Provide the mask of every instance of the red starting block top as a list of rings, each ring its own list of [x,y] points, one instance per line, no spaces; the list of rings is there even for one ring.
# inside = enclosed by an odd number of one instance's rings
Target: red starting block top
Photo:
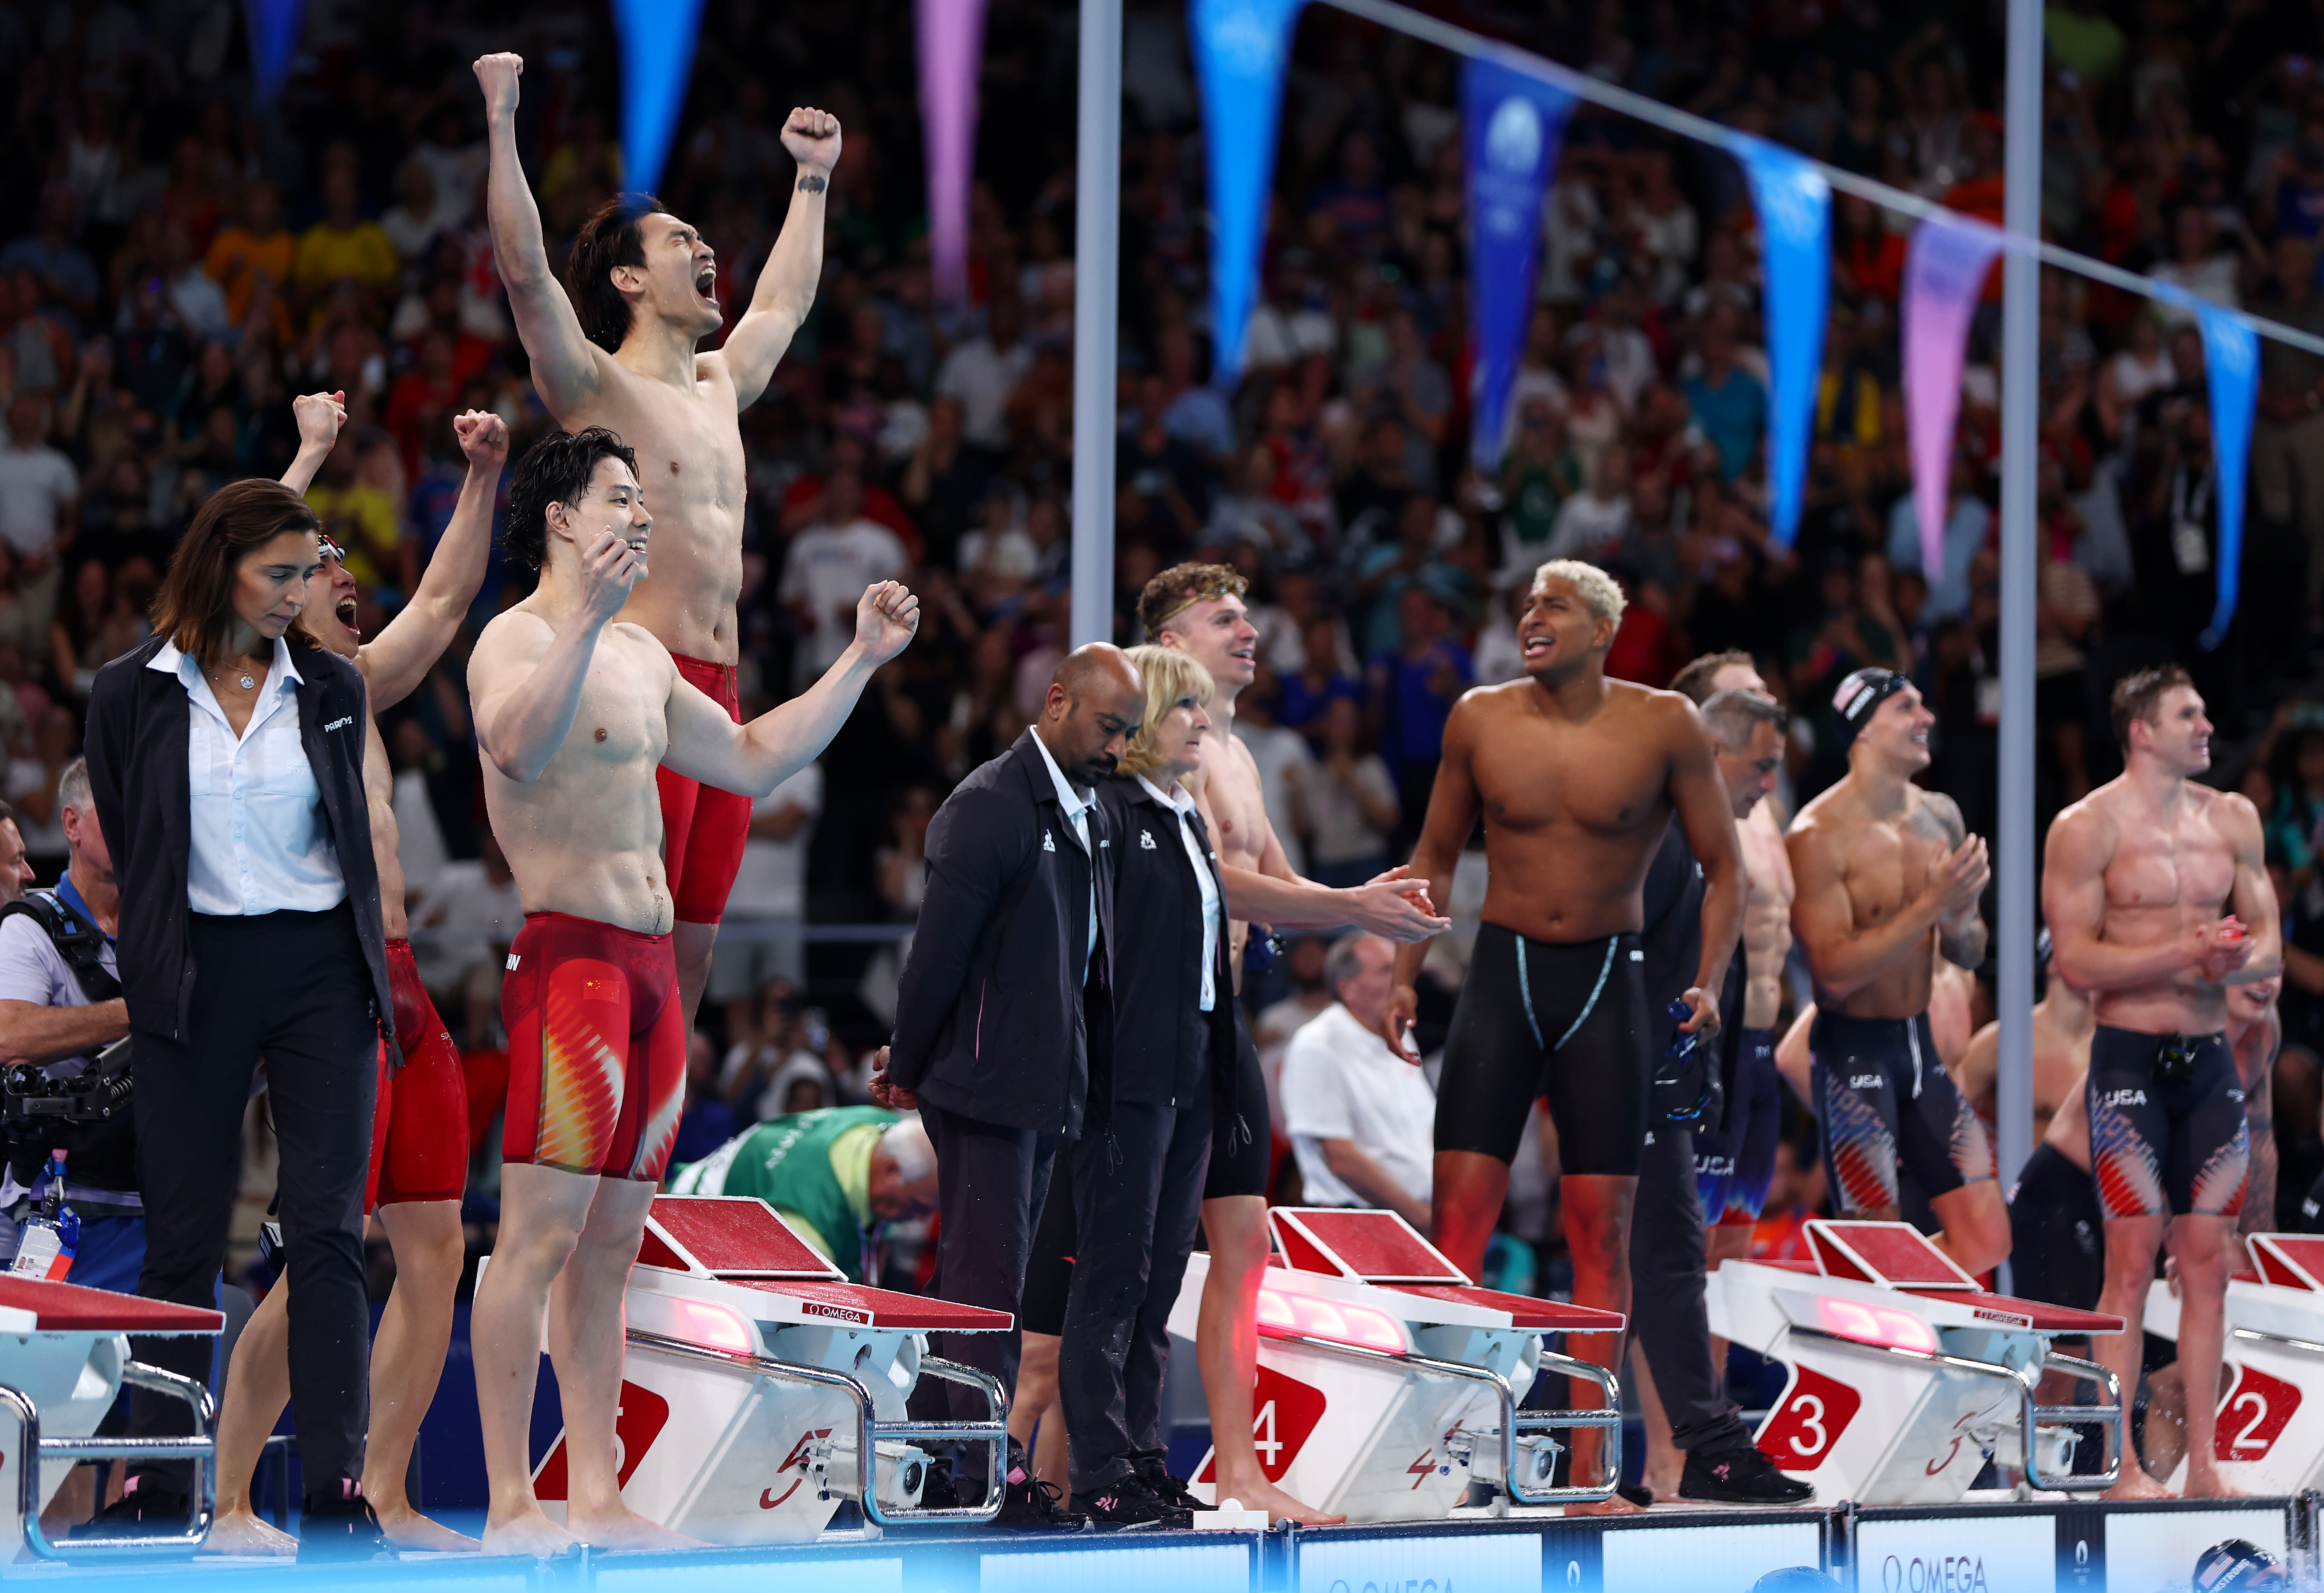
[[[43,1281],[0,1272],[0,1307],[33,1313],[38,1331],[88,1331],[165,1337],[216,1334],[223,1329],[222,1312],[64,1283]]]
[[[1620,1313],[1466,1285],[1397,1285],[1388,1286],[1396,1293],[1508,1312],[1514,1327],[1542,1331],[1582,1332],[1615,1332],[1622,1330],[1625,1320]]]
[[[1275,1208],[1268,1211],[1268,1218],[1289,1269],[1341,1276],[1375,1284],[1413,1284],[1469,1286],[1471,1281],[1397,1213],[1386,1211],[1342,1208]]]
[[[2126,1324],[2121,1317],[2065,1307],[2010,1296],[1977,1292],[1913,1288],[1902,1293],[1971,1309],[1981,1317],[2015,1316],[2026,1329],[2042,1333],[2114,1333],[2122,1331]]]
[[[653,1202],[640,1250],[639,1263],[698,1275],[738,1280],[746,1278],[838,1280],[845,1275],[786,1224],[771,1207],[755,1197],[690,1196],[660,1195]]]
[[[2292,1234],[2255,1234],[2249,1236],[2249,1248],[2258,1268],[2258,1282],[2313,1292],[2324,1292],[2324,1238]]]
[[[1908,1223],[1814,1220],[1804,1226],[1811,1248],[1822,1275],[1852,1279],[1890,1288],[1920,1291],[1978,1291],[1978,1284],[1918,1230]]]
[[[915,1331],[997,1331],[1010,1329],[1014,1319],[1007,1312],[841,1282],[733,1279],[738,1286],[759,1290],[802,1302],[805,1313],[839,1324]]]

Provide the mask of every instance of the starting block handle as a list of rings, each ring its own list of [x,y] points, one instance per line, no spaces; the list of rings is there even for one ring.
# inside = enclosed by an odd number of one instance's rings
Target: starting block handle
[[[2028,1481],[2036,1487],[2061,1492],[2096,1492],[2109,1488],[2118,1480],[2123,1457],[2119,1379],[2101,1365],[2045,1349],[2043,1362],[2099,1382],[2115,1404],[2110,1406],[2039,1406],[2036,1393],[2041,1368],[2015,1369],[2004,1365],[1944,1353],[1870,1343],[1794,1322],[1790,1333],[1875,1357],[1897,1358],[2005,1381],[2013,1386],[2020,1405],[2021,1442]],[[2035,1447],[2037,1427],[2044,1417],[2052,1422],[2085,1421],[2102,1424],[2113,1433],[2110,1462],[2101,1473],[2053,1478],[2041,1471]]]
[[[853,1376],[742,1352],[713,1349],[632,1327],[626,1331],[627,1342],[661,1353],[747,1369],[765,1377],[831,1389],[845,1395],[854,1407],[858,1463],[855,1487],[850,1496],[870,1522],[884,1526],[935,1522],[989,1522],[998,1515],[1002,1504],[1007,1438],[1006,1395],[998,1380],[977,1369],[932,1357],[922,1357],[921,1372],[982,1389],[994,1419],[985,1423],[879,1423],[869,1390]],[[892,1513],[882,1510],[877,1500],[877,1440],[882,1437],[951,1441],[982,1441],[988,1444],[988,1483],[984,1501],[978,1506],[949,1509],[908,1509]]]
[[[1493,1390],[1499,1406],[1503,1487],[1521,1504],[1597,1503],[1613,1496],[1620,1478],[1620,1396],[1616,1375],[1590,1362],[1543,1349],[1540,1367],[1593,1381],[1604,1394],[1604,1408],[1518,1413],[1516,1396],[1506,1380],[1486,1369],[1409,1353],[1387,1351],[1291,1332],[1270,1332],[1265,1336],[1277,1341],[1297,1343],[1330,1355],[1395,1364],[1460,1380],[1482,1384]],[[1560,1428],[1591,1428],[1608,1432],[1601,1469],[1604,1474],[1599,1485],[1573,1485],[1535,1491],[1525,1490],[1516,1480],[1516,1440],[1519,1432],[1544,1432]]]
[[[205,1384],[161,1368],[133,1361],[123,1365],[122,1382],[186,1400],[195,1422],[196,1436],[175,1439],[99,1438],[42,1438],[37,1404],[21,1390],[0,1384],[0,1403],[19,1419],[17,1498],[25,1544],[38,1560],[61,1561],[67,1549],[48,1541],[39,1518],[42,1506],[41,1459],[189,1459],[196,1461],[196,1476],[186,1532],[167,1535],[119,1536],[73,1540],[69,1550],[75,1557],[171,1553],[199,1547],[206,1538],[214,1515],[216,1406]]]
[[[1529,1413],[1516,1411],[1514,1398],[1505,1398],[1503,1420],[1504,1486],[1517,1501],[1527,1505],[1600,1502],[1613,1496],[1620,1478],[1621,1412],[1619,1385],[1615,1374],[1583,1359],[1548,1349],[1545,1344],[1540,1358],[1540,1368],[1595,1383],[1601,1391],[1601,1407],[1595,1410],[1574,1409]],[[1601,1478],[1595,1486],[1576,1482],[1532,1492],[1516,1480],[1514,1442],[1517,1432],[1545,1432],[1556,1429],[1599,1429],[1609,1434],[1601,1454]]]
[[[2043,1406],[2034,1402],[2038,1378],[2020,1378],[2025,1432],[2024,1450],[2027,1480],[2037,1487],[2057,1491],[2094,1491],[2113,1486],[2119,1476],[2125,1450],[2119,1377],[2095,1361],[2045,1350],[2044,1367],[2055,1367],[2076,1377],[2098,1382],[2108,1403],[2103,1406],[2084,1405]],[[2036,1427],[2043,1423],[2092,1423],[2101,1426],[2101,1453],[2107,1462],[2100,1474],[2051,1478],[2042,1471],[2034,1439]]]

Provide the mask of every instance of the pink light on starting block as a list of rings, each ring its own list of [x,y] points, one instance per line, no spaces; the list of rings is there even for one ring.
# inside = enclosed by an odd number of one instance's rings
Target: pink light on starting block
[[[1388,1313],[1367,1305],[1262,1288],[1258,1298],[1257,1324],[1261,1333],[1296,1334],[1399,1354],[1408,1349],[1402,1326]]]
[[[1936,1332],[1927,1321],[1906,1312],[1831,1297],[1817,1298],[1818,1321],[1824,1331],[1842,1338],[1861,1342],[1924,1352],[1937,1349]]]
[[[756,1353],[757,1345],[751,1329],[735,1312],[724,1306],[699,1300],[678,1299],[670,1302],[671,1310],[682,1330],[681,1337],[686,1341],[711,1349],[742,1354]]]

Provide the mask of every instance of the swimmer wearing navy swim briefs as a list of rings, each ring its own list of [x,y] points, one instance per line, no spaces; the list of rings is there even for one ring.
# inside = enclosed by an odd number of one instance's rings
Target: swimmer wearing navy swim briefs
[[[2107,1231],[2105,1285],[2098,1310],[2136,1319],[2168,1222],[2181,1303],[2180,1360],[2190,1387],[2215,1386],[2222,1359],[2225,1288],[2246,1183],[2249,1146],[2244,1090],[2228,1042],[2228,986],[2263,982],[2279,971],[2282,952],[2276,901],[2264,867],[2261,820],[2246,797],[2209,788],[2191,778],[2209,768],[2211,725],[2189,677],[2176,666],[2138,671],[2115,686],[2111,710],[2126,772],[2060,815],[2048,837],[2042,898],[2060,974],[2095,994],[2097,1022],[2086,1088],[2094,1177]],[[2188,1496],[2215,1497],[2228,1492],[2215,1468],[2213,1402],[2187,1402]],[[2099,1338],[2095,1353],[2124,1378],[2126,1404],[2139,1379],[2140,1339],[2132,1334]],[[2111,1497],[2160,1496],[2165,1490],[2139,1467],[2127,1466]]]
[[[1900,1217],[1904,1181],[1910,1180],[1942,1224],[1939,1243],[1966,1272],[1981,1274],[2007,1256],[2011,1235],[1988,1138],[1941,1064],[1928,1022],[1936,953],[1965,970],[1983,962],[1987,936],[1978,906],[1990,874],[1983,839],[1968,834],[1956,804],[1912,782],[1931,760],[1927,738],[1935,720],[1908,677],[1870,667],[1849,674],[1834,695],[1833,710],[1848,742],[1849,773],[1804,807],[1785,838],[1796,885],[1792,923],[1817,988],[1817,1015],[1810,1037],[1816,1110],[1831,1195],[1843,1215],[1888,1221]]]

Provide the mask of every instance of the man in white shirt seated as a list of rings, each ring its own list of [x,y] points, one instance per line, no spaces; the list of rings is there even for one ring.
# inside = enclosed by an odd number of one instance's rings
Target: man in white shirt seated
[[[1333,944],[1326,959],[1324,982],[1334,1002],[1296,1033],[1289,1043],[1280,1082],[1286,1126],[1297,1158],[1307,1204],[1392,1209],[1425,1234],[1430,1219],[1435,1096],[1424,1073],[1392,1053],[1381,1038],[1380,1026],[1391,991],[1394,948],[1384,939],[1359,932],[1344,935]]]

